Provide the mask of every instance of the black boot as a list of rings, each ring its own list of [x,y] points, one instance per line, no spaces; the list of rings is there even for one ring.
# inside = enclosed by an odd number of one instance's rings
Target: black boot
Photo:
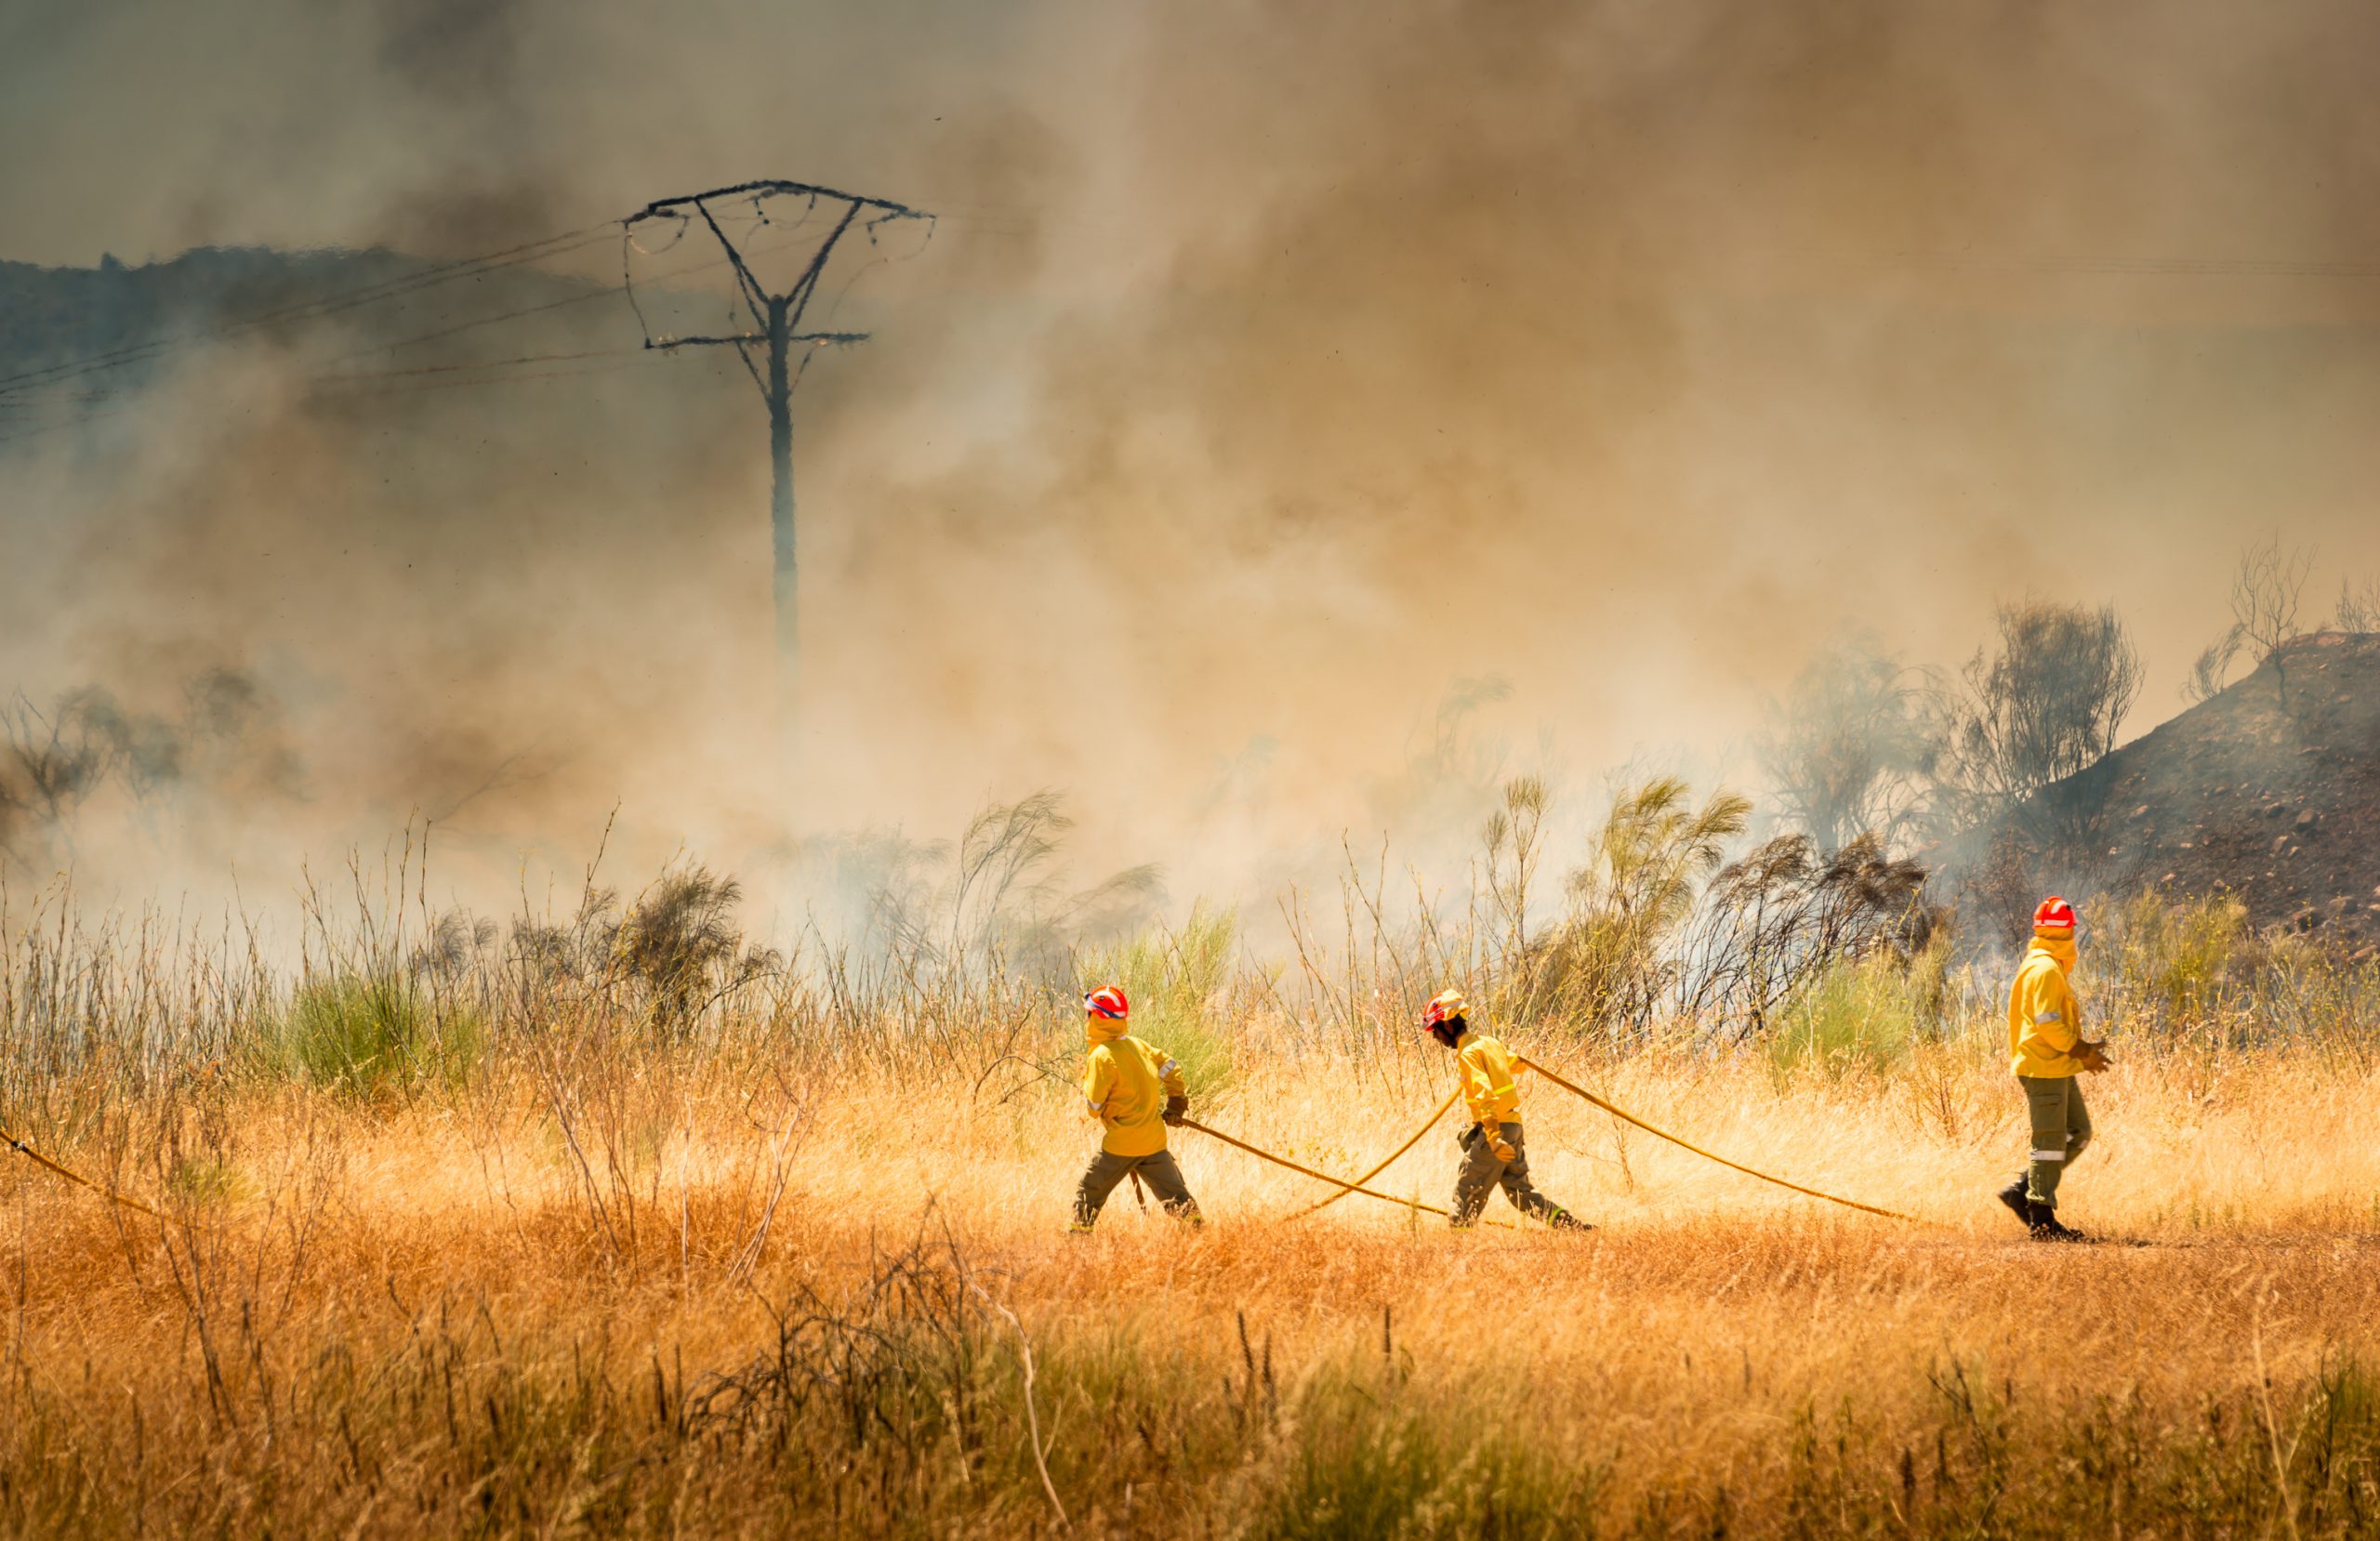
[[[1546,1224],[1552,1229],[1588,1231],[1593,1229],[1593,1225],[1578,1218],[1567,1210],[1556,1207],[1546,1218]]]
[[[2093,1238],[2065,1226],[2057,1219],[2054,1205],[2032,1204],[2029,1205],[2029,1224],[2032,1240],[2042,1242],[2067,1243],[2089,1243]]]
[[[2029,1177],[2021,1173],[2012,1183],[1996,1193],[1995,1197],[2014,1214],[2016,1218],[2030,1227],[2032,1222],[2028,1196]]]

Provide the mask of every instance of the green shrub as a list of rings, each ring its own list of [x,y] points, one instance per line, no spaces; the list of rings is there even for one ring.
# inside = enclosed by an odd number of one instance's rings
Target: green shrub
[[[2084,953],[2095,972],[2112,981],[2122,1002],[2162,1027],[2218,1015],[2244,974],[2254,972],[2257,950],[2245,906],[2227,894],[2175,899],[2149,889],[2121,906],[2103,902],[2086,907]],[[2096,947],[2089,945],[2095,930],[2102,939]]]
[[[362,1096],[430,1078],[453,1080],[462,1074],[477,1053],[484,1034],[480,1016],[470,1009],[440,1008],[416,981],[397,975],[344,972],[310,980],[296,989],[275,1035],[273,1058],[279,1070]]]
[[[1083,963],[1081,980],[1084,991],[1110,983],[1122,984],[1130,1003],[1131,1034],[1164,1049],[1181,1064],[1191,1096],[1201,1099],[1216,1095],[1231,1083],[1233,1064],[1227,1031],[1214,1021],[1214,1008],[1229,980],[1236,929],[1236,912],[1211,910],[1201,903],[1179,930],[1143,931],[1120,946],[1090,955]]]
[[[1798,990],[1780,1013],[1765,1045],[1773,1064],[1782,1073],[1806,1066],[1834,1077],[1855,1070],[1877,1072],[1906,1060],[1912,1044],[1940,1034],[1949,1005],[1947,936],[1906,963],[1883,952],[1860,961],[1837,963]]]

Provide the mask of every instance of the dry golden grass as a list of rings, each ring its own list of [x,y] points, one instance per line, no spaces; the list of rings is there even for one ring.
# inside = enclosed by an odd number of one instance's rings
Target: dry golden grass
[[[1038,1534],[1182,1534],[2370,1533],[2380,1509],[2380,1144],[2370,1134],[2380,1069],[2295,1051],[2139,1053],[2089,1086],[2100,1139],[2069,1180],[2066,1218],[2123,1245],[2032,1245],[1990,1198],[2025,1148],[2020,1105],[1983,1030],[1922,1047],[1887,1075],[1781,1076],[1765,1061],[1646,1055],[1577,1075],[1632,1109],[1757,1166],[1922,1217],[1908,1226],[1818,1205],[1709,1165],[1537,1084],[1525,1103],[1539,1185],[1600,1226],[1583,1239],[1527,1229],[1449,1234],[1438,1221],[1361,1197],[1297,1219],[1318,1188],[1184,1131],[1173,1141],[1211,1224],[1189,1232],[1119,1193],[1092,1238],[1063,1233],[1072,1181],[1095,1140],[1065,1087],[1010,1061],[974,1084],[878,1057],[752,1068],[658,1052],[504,1066],[435,1095],[362,1104],[279,1081],[192,1082],[60,1152],[168,1205],[164,1226],[76,1192],[15,1157],[0,1172],[0,1524],[9,1532]],[[1444,1091],[1450,1066],[1416,1049],[1358,1065],[1265,1048],[1239,1040],[1232,1088],[1197,1115],[1292,1158],[1351,1175],[1396,1144]],[[1454,1157],[1449,1127],[1432,1132],[1378,1186],[1443,1203]]]

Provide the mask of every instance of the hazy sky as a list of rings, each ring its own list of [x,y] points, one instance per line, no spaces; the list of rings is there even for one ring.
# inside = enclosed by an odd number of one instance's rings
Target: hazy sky
[[[1581,786],[1640,756],[1737,767],[1761,702],[1829,639],[1863,628],[1921,661],[1953,663],[1981,640],[1995,599],[2029,593],[2118,605],[2150,665],[2139,728],[2171,712],[2188,661],[2217,626],[2239,548],[2268,534],[2320,547],[2308,607],[2325,611],[2343,574],[2380,575],[2380,9],[2349,3],[1855,4],[72,4],[20,0],[0,13],[0,257],[52,264],[165,257],[193,244],[370,245],[459,257],[619,215],[654,196],[772,175],[882,192],[946,216],[925,252],[865,275],[851,302],[878,340],[812,376],[799,427],[812,678],[803,765],[790,787],[738,765],[746,650],[765,634],[765,440],[749,395],[714,394],[680,436],[707,468],[650,492],[690,520],[722,644],[686,650],[683,677],[547,725],[577,769],[571,816],[609,805],[695,845],[758,846],[770,831],[897,820],[943,830],[982,797],[1067,786],[1101,851],[1164,857],[1191,887],[1225,885],[1283,846],[1383,819],[1436,705],[1462,679],[1501,676],[1512,695],[1482,717],[1517,764],[1549,758]],[[527,603],[587,611],[633,590],[653,549],[516,551],[501,612],[483,582],[461,599],[496,657],[371,706],[379,719],[511,721],[551,704],[500,665]],[[63,675],[105,673],[110,615],[161,612],[145,568],[84,555],[73,586],[0,583],[16,651]],[[343,502],[336,466],[301,492],[276,471],[302,451],[184,412],[143,507],[172,522],[178,466],[238,480],[242,531],[270,531]],[[237,652],[246,617],[317,659],[356,653],[290,564],[221,577],[203,632]],[[543,529],[547,462],[568,455],[569,414],[547,406],[498,461],[509,479],[482,519]],[[12,528],[96,493],[81,468],[17,481]],[[376,486],[436,485],[440,442],[380,447]],[[389,634],[451,617],[390,602]]]

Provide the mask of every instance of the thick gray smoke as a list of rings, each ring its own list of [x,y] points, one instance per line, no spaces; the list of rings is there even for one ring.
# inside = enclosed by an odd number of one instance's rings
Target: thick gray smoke
[[[944,212],[930,247],[829,282],[866,346],[812,371],[797,412],[809,647],[800,753],[781,774],[766,723],[765,442],[749,384],[724,360],[325,406],[287,348],[218,349],[169,373],[81,448],[0,444],[0,665],[40,703],[91,682],[162,718],[200,670],[231,669],[277,703],[303,787],[287,808],[232,799],[189,863],[270,862],[431,812],[497,874],[523,849],[566,863],[616,805],[639,857],[687,845],[747,871],[812,833],[877,823],[948,832],[983,798],[1065,787],[1091,868],[1161,859],[1176,893],[1241,891],[1385,825],[1468,827],[1474,791],[1503,769],[1551,767],[1576,795],[1641,757],[1754,773],[1739,745],[1808,657],[1856,632],[1920,661],[1964,658],[2014,595],[2114,604],[2139,636],[2157,714],[2220,616],[2237,548],[2270,532],[2322,547],[2312,592],[2380,569],[2368,491],[2380,468],[2380,21],[2361,5],[1937,6],[1467,3],[1321,7],[393,5],[83,7],[45,0],[0,23],[0,141],[52,147],[0,164],[7,258],[50,263],[159,257],[207,242],[471,254],[751,175],[799,176]],[[569,347],[634,343],[634,319],[607,300],[572,313]],[[494,327],[405,362],[501,357],[520,344]],[[600,283],[617,250],[595,246],[562,266]]]

